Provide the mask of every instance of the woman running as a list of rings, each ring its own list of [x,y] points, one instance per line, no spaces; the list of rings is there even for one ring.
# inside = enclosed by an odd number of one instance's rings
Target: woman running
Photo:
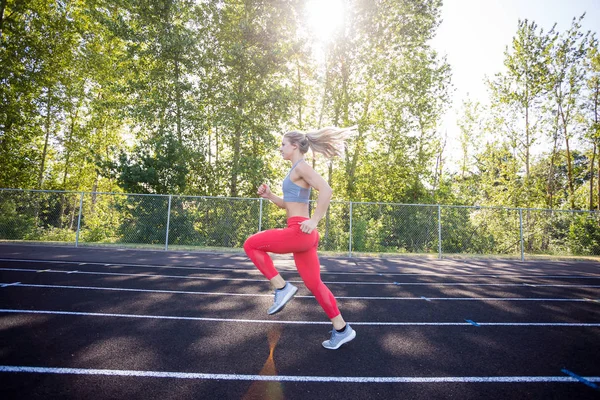
[[[336,128],[326,128],[306,134],[298,131],[287,132],[283,137],[280,150],[282,157],[292,162],[292,167],[283,181],[283,198],[274,195],[266,184],[259,185],[258,194],[287,211],[287,228],[266,230],[255,234],[248,238],[244,244],[245,252],[261,272],[271,283],[275,289],[274,304],[268,309],[268,314],[276,314],[291,300],[298,290],[296,286],[284,280],[275,268],[272,259],[267,253],[293,253],[296,267],[307,288],[311,291],[333,324],[330,339],[321,343],[325,348],[334,350],[355,338],[356,333],[344,320],[337,306],[335,297],[322,281],[320,275],[320,265],[317,251],[319,235],[316,229],[320,220],[324,217],[332,196],[332,190],[328,183],[303,159],[309,148],[314,152],[323,153],[328,159],[341,154],[340,146],[355,127],[342,129]],[[316,208],[311,218],[309,214],[309,200],[312,187],[319,192]]]

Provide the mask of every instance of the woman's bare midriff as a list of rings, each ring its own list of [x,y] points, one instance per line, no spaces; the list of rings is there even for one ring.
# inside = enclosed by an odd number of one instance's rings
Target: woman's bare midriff
[[[297,216],[300,216],[309,218],[309,209],[308,204],[304,203],[294,202],[286,202],[285,205],[288,219],[289,218]]]

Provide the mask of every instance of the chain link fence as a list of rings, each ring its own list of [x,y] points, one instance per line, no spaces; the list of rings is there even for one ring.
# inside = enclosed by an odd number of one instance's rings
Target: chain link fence
[[[46,243],[80,246],[87,245],[182,250],[240,251],[246,238],[257,231],[286,226],[285,211],[263,199],[50,191],[0,189],[0,241]],[[578,211],[432,205],[418,205],[333,201],[319,227],[321,238],[319,250],[351,255],[384,254],[399,254],[444,256],[529,258],[537,256],[570,257],[600,257],[600,213],[592,211]]]

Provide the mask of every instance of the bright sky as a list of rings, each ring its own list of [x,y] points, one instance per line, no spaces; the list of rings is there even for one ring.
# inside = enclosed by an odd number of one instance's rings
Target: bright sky
[[[596,32],[596,36],[600,35],[600,0],[444,0],[442,11],[442,21],[432,45],[441,55],[445,55],[452,68],[452,78],[455,89],[454,100],[454,107],[446,116],[443,130],[447,129],[449,139],[457,138],[456,116],[460,113],[462,101],[468,93],[470,98],[487,104],[488,95],[484,80],[486,76],[491,78],[503,69],[504,50],[511,42],[517,31],[519,19],[533,21],[547,33],[556,22],[558,32],[565,32],[571,25],[572,19],[586,13],[582,29]],[[451,144],[457,140],[448,140]]]

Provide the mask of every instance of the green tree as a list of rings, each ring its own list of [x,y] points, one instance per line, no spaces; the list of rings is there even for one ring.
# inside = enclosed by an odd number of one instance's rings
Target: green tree
[[[447,93],[449,85],[449,67],[445,60],[439,58],[426,42],[432,38],[439,23],[440,1],[402,2],[360,0],[349,3],[345,23],[328,50],[325,83],[328,91],[324,125],[358,125],[359,134],[349,142],[343,165],[333,179],[336,192],[349,199],[395,201],[406,199],[413,200],[425,194],[425,186],[432,183],[435,159],[439,151],[440,143],[437,125],[443,108],[447,103]],[[381,193],[381,187],[393,189]]]
[[[517,33],[512,42],[511,52],[506,48],[504,65],[506,68],[505,72],[497,74],[494,80],[488,83],[491,89],[492,105],[499,114],[497,129],[505,135],[517,152],[523,163],[525,176],[525,186],[529,186],[532,147],[538,139],[542,127],[543,115],[542,104],[545,94],[549,91],[548,66],[553,36],[553,29],[547,34],[534,23],[527,20],[519,20]],[[525,189],[526,200],[525,204],[530,205],[535,201],[529,191]]]
[[[468,175],[476,172],[471,169],[474,159],[474,155],[478,153],[484,134],[484,122],[482,119],[482,113],[485,111],[479,102],[468,99],[463,101],[462,108],[462,115],[457,124],[460,132],[459,139],[461,152],[460,169],[461,178],[465,179]]]
[[[594,207],[594,193],[596,193],[596,207],[600,212],[600,158],[597,156],[600,149],[600,53],[598,50],[598,41],[594,40],[588,51],[588,56],[586,66],[588,72],[587,77],[587,95],[584,99],[585,121],[587,127],[585,137],[592,145],[589,175],[589,197],[588,208],[593,211]],[[594,186],[594,182],[595,173],[597,174],[596,189]],[[598,167],[594,167],[597,159]]]
[[[65,85],[68,77],[64,72],[71,59],[74,34],[74,23],[68,16],[69,4],[61,1],[39,0],[25,2],[8,0],[2,3],[2,23],[0,55],[0,159],[3,167],[0,171],[0,187],[43,187],[43,182],[52,154],[48,145],[57,132],[57,121],[62,118]]]
[[[576,130],[573,126],[581,111],[582,104],[581,93],[585,83],[585,72],[584,61],[591,39],[591,32],[584,33],[581,30],[581,22],[585,15],[573,19],[571,27],[554,42],[551,53],[552,57],[549,66],[549,70],[552,86],[552,100],[556,107],[558,126],[558,131],[564,140],[566,151],[568,177],[569,203],[571,208],[575,208],[575,190],[572,153],[572,139]]]
[[[256,188],[266,176],[272,175],[271,154],[279,143],[272,133],[282,131],[284,122],[290,118],[293,89],[287,82],[293,82],[296,73],[293,62],[298,50],[294,37],[297,9],[301,5],[298,1],[278,2],[246,0],[226,3],[220,10],[220,22],[216,37],[220,45],[215,66],[219,80],[214,90],[220,95],[215,110],[222,148],[219,169],[227,175],[222,177],[227,183],[227,195],[234,197],[241,195],[255,195]]]
[[[513,207],[523,207],[523,180],[517,173],[520,167],[519,161],[507,142],[496,141],[487,144],[485,150],[478,156],[476,165],[480,173],[479,193],[478,197],[479,201],[477,205],[493,206],[502,204],[501,205]]]

